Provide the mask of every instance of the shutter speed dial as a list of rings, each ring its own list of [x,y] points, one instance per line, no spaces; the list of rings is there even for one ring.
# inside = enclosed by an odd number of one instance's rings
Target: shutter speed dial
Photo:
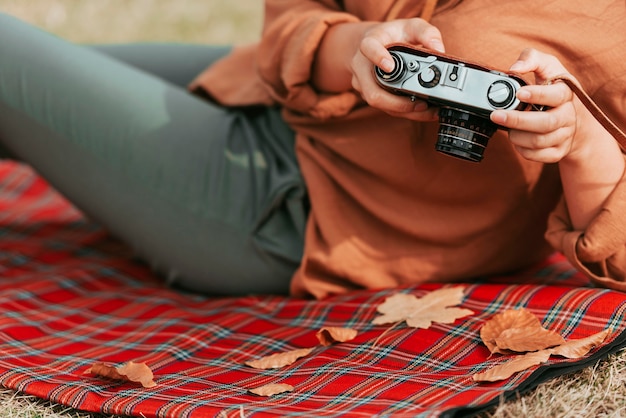
[[[515,88],[508,82],[503,80],[499,80],[492,83],[489,88],[487,94],[487,98],[489,102],[493,107],[498,108],[506,108],[514,101],[515,97]]]
[[[430,88],[434,87],[439,84],[441,77],[442,73],[440,69],[435,65],[431,65],[426,69],[418,75],[418,80],[420,85],[426,88]]]
[[[392,71],[388,72],[383,71],[383,70],[377,66],[375,70],[378,77],[388,82],[395,82],[402,79],[406,71],[404,61],[396,52],[390,52],[394,62],[394,68]]]

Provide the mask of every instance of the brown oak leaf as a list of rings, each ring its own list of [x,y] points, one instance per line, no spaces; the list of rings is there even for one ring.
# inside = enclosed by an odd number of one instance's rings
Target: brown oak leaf
[[[290,392],[294,390],[293,386],[286,384],[267,384],[253,389],[249,389],[249,392],[261,396],[267,397],[287,392]]]
[[[325,346],[329,346],[336,343],[345,342],[349,341],[353,339],[357,336],[358,332],[355,330],[350,328],[332,327],[325,327],[317,331],[316,336],[321,345]]]
[[[539,364],[547,362],[550,356],[550,350],[542,350],[538,351],[516,356],[512,359],[496,366],[484,372],[475,374],[473,376],[473,380],[477,382],[493,382],[506,379],[518,372]]]
[[[556,346],[565,343],[565,339],[559,334],[553,331],[544,328],[540,327],[531,327],[513,328],[503,331],[495,340],[496,345],[500,352],[503,350],[510,350],[516,352],[528,352],[537,351]]]
[[[480,335],[483,342],[488,348],[492,354],[501,352],[495,340],[505,331],[515,328],[543,328],[538,318],[528,310],[523,309],[508,310],[495,315],[482,326],[480,331]]]
[[[561,345],[550,350],[552,354],[557,355],[571,359],[576,359],[585,356],[589,351],[603,342],[610,333],[609,329],[605,330],[585,338],[574,340],[570,340]]]
[[[120,381],[140,383],[143,387],[148,388],[156,386],[152,370],[144,363],[137,363],[130,361],[119,366],[114,366],[106,363],[100,362],[95,363],[88,368],[83,374],[93,374],[98,376]]]
[[[449,324],[460,318],[473,314],[472,310],[452,307],[461,303],[464,295],[464,289],[461,287],[451,287],[433,291],[420,298],[413,295],[400,293],[388,297],[376,310],[383,315],[374,318],[372,322],[378,325],[403,322],[406,321],[407,325],[414,328],[428,329],[433,322]]]
[[[572,359],[582,358],[593,348],[602,343],[610,333],[610,330],[605,330],[585,338],[567,341],[560,335],[550,330],[543,328],[537,318],[529,312],[523,309],[509,310],[495,316],[484,324],[480,332],[481,339],[492,353],[526,352],[526,355],[519,355],[510,360],[484,372],[473,375],[473,379],[478,382],[490,382],[507,379],[515,373],[547,361],[551,355],[557,355]]]
[[[298,349],[280,353],[276,353],[259,359],[247,361],[244,364],[257,369],[268,369],[281,368],[292,364],[300,358],[306,356],[314,350],[314,348],[308,348]]]

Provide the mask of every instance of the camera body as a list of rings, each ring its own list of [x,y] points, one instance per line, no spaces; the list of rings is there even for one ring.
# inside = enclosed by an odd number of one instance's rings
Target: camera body
[[[414,99],[421,99],[440,108],[439,115],[440,125],[436,150],[465,160],[478,162],[482,160],[488,141],[499,127],[489,120],[490,113],[498,109],[507,109],[524,110],[529,106],[516,98],[516,91],[527,83],[520,77],[492,69],[473,63],[465,62],[449,56],[405,45],[395,45],[387,47],[395,62],[394,71],[386,72],[375,66],[375,77],[380,86],[393,93],[408,96]]]

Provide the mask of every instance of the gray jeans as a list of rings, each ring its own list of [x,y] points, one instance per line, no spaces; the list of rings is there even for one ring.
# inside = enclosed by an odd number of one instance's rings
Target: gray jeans
[[[228,52],[229,48],[172,44],[141,44],[85,47],[66,42],[9,16],[0,14],[0,142],[9,155],[29,164],[82,211],[131,246],[139,256],[176,286],[208,294],[287,293],[290,279],[301,258],[308,199],[294,153],[294,134],[281,118],[278,108],[225,109],[189,94],[185,87],[197,73]]]

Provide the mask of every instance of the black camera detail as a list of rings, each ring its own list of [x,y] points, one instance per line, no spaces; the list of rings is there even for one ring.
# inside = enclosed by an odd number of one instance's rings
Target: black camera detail
[[[430,65],[425,71],[421,72],[418,76],[418,81],[420,85],[426,88],[430,88],[434,87],[440,83],[441,77],[441,71],[436,65]]]
[[[376,71],[379,78],[384,80],[387,82],[392,83],[402,79],[404,76],[406,71],[405,68],[405,64],[402,58],[397,54],[391,54],[394,61],[394,69],[390,72],[386,72],[376,66]]]
[[[501,72],[430,51],[403,45],[397,45],[388,48],[393,58],[395,64],[394,71],[386,72],[375,66],[375,75],[378,82],[382,87],[394,93],[424,100],[439,107],[439,118],[440,126],[435,150],[466,160],[480,162],[483,158],[488,141],[498,128],[489,118],[492,111],[499,109],[509,109],[524,110],[529,106],[516,98],[516,91],[526,83],[519,77]]]

